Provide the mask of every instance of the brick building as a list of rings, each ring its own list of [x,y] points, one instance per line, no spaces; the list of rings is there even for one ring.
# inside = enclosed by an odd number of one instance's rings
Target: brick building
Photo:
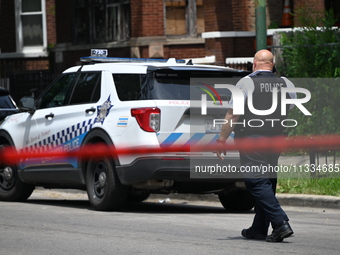
[[[122,57],[165,58],[173,58],[183,59],[212,57],[210,61],[225,66],[225,59],[231,57],[251,57],[255,52],[255,0],[72,0],[68,1],[48,0],[30,0],[28,5],[28,0],[0,0],[0,86],[8,86],[9,76],[14,73],[30,70],[49,70],[56,74],[68,67],[78,63],[80,57],[88,55],[91,48],[104,48],[109,49],[109,56]],[[267,0],[267,14],[266,21],[268,27],[280,27],[284,4],[284,0]],[[333,7],[336,13],[340,15],[340,1],[334,0],[290,0],[292,12],[296,7],[317,6],[321,11]]]

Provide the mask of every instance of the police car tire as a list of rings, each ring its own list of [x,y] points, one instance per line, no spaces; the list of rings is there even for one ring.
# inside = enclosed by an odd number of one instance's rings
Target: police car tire
[[[86,178],[86,184],[88,196],[91,206],[96,210],[105,211],[120,210],[125,204],[128,191],[127,187],[121,184],[116,173],[115,168],[114,162],[106,157],[101,159],[90,158],[87,165]]]
[[[223,192],[218,195],[220,201],[223,206],[227,211],[238,212],[248,211],[252,209],[253,208],[255,204],[255,200],[253,196],[246,190],[233,190],[235,191],[227,192]]]
[[[0,166],[0,200],[3,201],[12,201],[21,202],[25,201],[29,198],[33,191],[35,187],[32,185],[26,184],[21,181],[18,175],[17,165],[12,165],[1,163]],[[10,173],[11,177],[7,181],[4,175],[4,169],[7,169]],[[8,145],[2,144],[4,145],[0,145],[0,151]]]

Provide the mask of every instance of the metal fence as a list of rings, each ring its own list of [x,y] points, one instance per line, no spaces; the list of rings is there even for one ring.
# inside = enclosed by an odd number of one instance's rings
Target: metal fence
[[[10,79],[9,77],[10,86],[9,90],[14,100],[16,101],[20,100],[23,96],[31,95],[37,97],[38,97],[43,90],[52,82],[56,75],[48,71],[43,71],[27,71],[15,73],[11,74]]]
[[[20,100],[23,96],[30,95],[38,96],[41,92],[44,89],[51,83],[56,76],[57,75],[52,73],[48,70],[35,70],[21,71],[26,69],[26,64],[25,60],[21,60],[15,59],[11,60],[5,59],[7,60],[0,60],[0,86],[8,90],[11,94],[14,100],[16,101]]]

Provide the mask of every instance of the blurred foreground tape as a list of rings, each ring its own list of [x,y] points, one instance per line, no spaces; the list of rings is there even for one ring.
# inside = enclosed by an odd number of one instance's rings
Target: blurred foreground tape
[[[3,147],[0,151],[0,162],[3,163],[13,164],[31,158],[69,157],[76,157],[81,159],[108,157],[113,157],[117,155],[155,154],[160,153],[174,153],[207,152],[213,152],[217,150],[217,147],[214,141],[208,145],[187,145],[175,145],[163,148],[159,147],[125,148],[124,147],[120,148],[103,144],[91,144],[85,145],[76,150],[68,151],[64,151],[59,149],[53,151],[53,149],[44,151],[35,150],[33,151],[18,151],[9,146]],[[242,138],[237,140],[235,144],[226,144],[222,149],[226,151],[245,151],[249,152],[254,151],[285,151],[308,150],[312,151],[331,150],[340,150],[340,135],[318,135],[316,136],[284,137],[283,136],[254,138]],[[219,150],[221,150],[221,146],[218,146]]]

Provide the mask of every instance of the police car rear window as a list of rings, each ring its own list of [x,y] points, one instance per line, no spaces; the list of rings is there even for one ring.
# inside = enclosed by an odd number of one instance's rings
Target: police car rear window
[[[120,101],[157,99],[164,100],[190,100],[190,78],[196,78],[208,79],[217,78],[236,78],[237,80],[246,75],[245,73],[240,73],[211,71],[207,72],[201,70],[199,71],[191,71],[164,69],[154,71],[147,74],[113,74],[113,77],[118,95]]]

